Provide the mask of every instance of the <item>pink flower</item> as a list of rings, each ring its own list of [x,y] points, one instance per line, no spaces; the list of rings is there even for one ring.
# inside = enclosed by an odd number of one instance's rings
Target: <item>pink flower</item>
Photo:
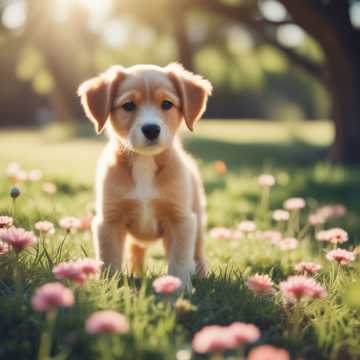
[[[237,229],[242,232],[246,234],[251,233],[256,231],[256,225],[253,221],[245,220],[241,222],[240,222]]]
[[[42,188],[43,192],[48,193],[46,194],[52,195],[56,193],[57,189],[56,185],[53,183],[49,182],[45,182],[42,186]]]
[[[246,282],[247,287],[252,291],[257,294],[260,295],[272,294],[276,291],[273,287],[273,282],[269,276],[265,274],[264,275],[256,274],[255,275],[248,278]]]
[[[315,274],[317,272],[321,269],[321,266],[319,264],[312,262],[301,262],[294,266],[295,271],[301,273]]]
[[[210,236],[216,239],[222,240],[231,238],[232,234],[232,232],[230,229],[223,227],[216,227],[210,230]]]
[[[0,228],[7,228],[12,226],[13,224],[13,218],[8,216],[0,216]]]
[[[16,176],[17,173],[21,170],[21,166],[17,163],[15,162],[11,162],[13,163],[9,163],[5,172],[8,177],[11,177]]]
[[[78,218],[68,216],[70,217],[65,217],[61,219],[60,218],[59,224],[61,228],[67,231],[75,230],[80,228],[81,224],[81,222]]]
[[[4,229],[0,229],[0,239],[7,243],[18,252],[22,251],[23,249],[36,243],[37,239],[35,235],[31,232],[21,228],[10,227],[12,228]]]
[[[264,239],[269,240],[273,243],[271,244],[277,244],[281,241],[282,237],[282,235],[280,232],[276,231],[269,230],[264,232],[263,231],[262,235]]]
[[[270,345],[262,345],[252,349],[248,355],[247,360],[289,360],[291,359],[289,353],[284,349],[274,347]]]
[[[324,223],[325,222],[325,218],[319,214],[318,213],[314,213],[309,215],[308,220],[309,224],[313,226],[318,225],[320,225]]]
[[[329,241],[328,235],[328,231],[327,230],[323,230],[318,232],[317,231],[316,236],[315,235],[317,241]]]
[[[234,230],[231,235],[231,237],[235,240],[240,240],[244,238],[244,233],[238,230]]]
[[[345,242],[348,241],[348,233],[344,230],[340,228],[335,228],[327,230],[327,236],[330,242],[334,244],[340,244]]]
[[[279,222],[281,221],[285,221],[289,220],[290,215],[288,211],[282,209],[278,209],[273,212],[272,217],[275,221]]]
[[[53,273],[57,279],[68,279],[78,284],[83,285],[90,275],[96,275],[100,272],[103,262],[99,260],[87,258],[83,259],[79,259],[75,261],[63,262],[54,267]]]
[[[287,280],[280,283],[280,289],[285,299],[291,302],[298,302],[303,299],[310,299],[321,298],[326,296],[326,290],[312,278],[300,275],[295,276],[290,276]]]
[[[259,339],[261,334],[259,328],[252,324],[243,323],[239,322],[234,322],[227,328],[230,332],[230,336],[234,337],[237,346],[240,346],[245,344],[246,343],[254,342]]]
[[[293,197],[295,198],[290,198],[284,202],[284,207],[285,209],[290,211],[299,210],[305,207],[306,203],[304,199],[299,197]]]
[[[63,262],[54,267],[53,271],[52,271],[56,278],[59,279],[68,279],[75,282],[76,283],[83,285],[87,279],[86,275],[82,270],[82,268],[79,263],[75,262]]]
[[[286,238],[284,239],[279,241],[277,244],[282,251],[290,251],[296,249],[298,245],[298,240],[294,238]]]
[[[87,333],[92,335],[100,333],[113,334],[118,333],[123,334],[129,332],[129,325],[128,321],[125,316],[117,312],[109,310],[105,310],[103,311],[99,311],[94,313],[87,318],[85,325],[85,329]]]
[[[231,336],[229,331],[229,327],[214,325],[203,327],[199,332],[198,331],[195,335],[192,341],[192,347],[195,352],[204,354],[205,353],[209,353],[222,351],[232,349],[237,346],[235,336]]]
[[[6,173],[6,174],[12,181],[16,183],[24,181],[27,179],[27,173],[21,168],[19,164],[15,163],[10,163],[7,168]]]
[[[54,231],[54,226],[52,222],[46,221],[39,221],[35,223],[35,229],[42,233],[47,234],[53,234],[55,230]]]
[[[258,182],[261,187],[271,187],[275,185],[275,180],[274,176],[267,174],[263,174],[258,178]]]
[[[8,244],[4,242],[0,241],[0,255],[3,255],[9,252],[10,250],[10,248]]]
[[[56,282],[52,283],[48,283],[38,288],[32,298],[32,306],[35,311],[41,312],[52,311],[59,307],[71,307],[74,303],[74,297],[72,291],[61,284]]]
[[[329,260],[333,262],[337,262],[342,265],[348,265],[349,263],[354,261],[356,256],[354,252],[345,250],[346,249],[337,248],[327,253],[326,258]]]
[[[29,171],[28,176],[28,180],[32,182],[35,182],[41,179],[42,175],[42,174],[41,170],[38,170],[37,169]]]
[[[95,275],[99,273],[104,263],[100,260],[86,258],[84,259],[80,259],[76,261],[82,272],[87,275]]]
[[[334,205],[330,205],[324,206],[318,209],[317,212],[320,215],[326,220],[339,218],[344,216],[346,214],[347,210],[345,206],[341,204],[336,204]]]
[[[175,291],[181,287],[182,283],[180,279],[176,277],[169,275],[165,275],[158,278],[153,281],[153,287],[155,292],[167,295],[171,294]]]

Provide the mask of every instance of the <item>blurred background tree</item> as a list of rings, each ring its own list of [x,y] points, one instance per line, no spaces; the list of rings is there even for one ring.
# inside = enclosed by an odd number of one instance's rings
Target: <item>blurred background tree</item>
[[[0,61],[1,73],[0,106],[1,112],[0,125],[16,126],[40,124],[52,121],[70,121],[84,119],[75,93],[78,84],[86,78],[104,70],[111,64],[118,63],[128,66],[137,63],[154,63],[162,65],[172,61],[182,62],[188,69],[201,73],[213,82],[215,91],[208,108],[207,118],[263,118],[280,120],[321,119],[330,117],[334,120],[336,135],[331,155],[334,160],[360,163],[360,2],[348,0],[156,0],[150,2],[141,0],[4,0],[0,3]]]

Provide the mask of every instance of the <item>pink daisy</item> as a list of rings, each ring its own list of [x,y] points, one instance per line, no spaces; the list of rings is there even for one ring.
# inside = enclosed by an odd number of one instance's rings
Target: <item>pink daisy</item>
[[[129,325],[128,321],[125,316],[117,312],[109,310],[105,310],[103,311],[99,311],[94,313],[87,318],[85,325],[85,329],[87,333],[92,335],[100,333],[113,334],[123,334],[129,332]]]
[[[237,345],[236,341],[235,336],[230,336],[230,333],[228,327],[215,325],[206,326],[196,333],[192,341],[192,347],[195,352],[203,354],[208,353],[218,352],[235,348]]]
[[[317,232],[315,236],[315,237],[317,241],[321,241],[324,242],[329,241],[328,232],[327,230],[322,230],[318,232]]]
[[[232,232],[230,229],[223,227],[216,227],[210,230],[210,236],[216,239],[222,240],[231,238],[232,234]]]
[[[237,229],[242,232],[246,234],[252,233],[256,231],[256,225],[253,221],[245,220],[241,222],[240,222]]]
[[[308,274],[314,274],[318,272],[321,268],[321,265],[318,264],[313,262],[301,262],[297,264],[296,264],[294,268],[296,272]]]
[[[318,213],[314,213],[309,215],[308,220],[309,224],[313,226],[318,225],[320,225],[324,223],[325,222],[325,218],[319,214]]]
[[[260,295],[272,294],[276,291],[275,290],[273,286],[274,285],[272,280],[268,275],[264,274],[265,275],[256,274],[255,275],[248,278],[246,282],[247,287],[252,291],[257,294]]]
[[[0,216],[0,228],[8,228],[12,226],[13,224],[13,218],[8,216]]]
[[[275,180],[274,176],[268,174],[264,174],[260,176],[259,175],[258,182],[261,187],[271,187],[275,185]]]
[[[274,210],[272,216],[273,220],[278,221],[276,222],[285,221],[289,220],[290,215],[288,211],[281,209],[276,209],[278,210]]]
[[[100,273],[101,268],[103,265],[104,264],[103,261],[94,259],[86,258],[84,259],[80,259],[76,261],[76,263],[80,268],[83,273],[87,275],[95,275],[99,273]]]
[[[10,250],[10,248],[8,244],[4,242],[0,241],[0,255],[3,255],[9,252]]]
[[[75,230],[80,228],[81,224],[81,222],[78,218],[69,216],[70,217],[65,217],[59,220],[59,224],[61,228],[67,231]]]
[[[348,241],[348,233],[344,230],[340,228],[335,228],[327,230],[327,236],[329,241],[334,244],[340,244],[345,242]]]
[[[53,223],[48,221],[39,221],[34,224],[35,229],[44,234],[53,234],[55,230],[54,227]]]
[[[346,249],[337,248],[327,253],[326,258],[332,262],[336,262],[342,265],[347,265],[354,261],[356,256],[355,252],[344,250]]]
[[[279,348],[274,347],[270,345],[263,345],[253,348],[248,355],[247,360],[289,360],[291,359],[289,354],[287,350]]]
[[[0,229],[0,239],[5,242],[18,252],[22,251],[23,249],[36,243],[37,239],[35,235],[31,232],[21,228],[12,227],[7,229]]]
[[[247,343],[253,342],[257,341],[260,337],[261,334],[259,328],[252,324],[243,323],[239,322],[234,322],[227,328],[230,332],[230,336],[234,337],[237,346],[241,346]]]
[[[53,183],[49,182],[45,182],[42,186],[42,191],[50,195],[51,195],[55,194],[57,190],[57,186]]]
[[[336,204],[334,205],[330,205],[324,206],[318,209],[317,213],[324,217],[325,220],[340,218],[344,216],[346,214],[347,210],[345,206],[341,204]]]
[[[287,210],[291,211],[303,209],[305,207],[306,203],[304,199],[299,197],[293,197],[295,198],[290,198],[284,202],[284,208]]]
[[[182,284],[181,280],[177,277],[169,275],[165,275],[160,277],[159,277],[153,281],[153,288],[156,293],[158,293],[167,295],[171,294],[180,288]]]
[[[38,181],[42,178],[42,174],[41,170],[33,169],[35,170],[30,170],[27,176],[29,181],[34,182]]]
[[[284,239],[279,241],[277,244],[282,251],[290,251],[296,249],[298,246],[298,240],[294,238],[286,238]]]
[[[67,279],[72,281],[80,285],[84,284],[87,278],[86,274],[82,271],[82,268],[80,264],[76,262],[64,262],[57,265],[53,268],[53,273],[57,279]]]
[[[271,241],[272,244],[277,244],[281,241],[282,237],[282,235],[279,231],[275,231],[270,230],[263,232],[262,235],[264,239]]]
[[[74,303],[74,297],[72,291],[61,284],[56,282],[54,283],[48,283],[38,288],[32,298],[32,306],[35,311],[41,312],[52,311],[59,307],[71,307]]]
[[[295,276],[289,276],[287,280],[280,283],[280,289],[282,294],[285,299],[291,302],[298,302],[303,299],[310,299],[321,298],[326,296],[326,290],[317,283],[313,278],[309,278],[301,275]]]

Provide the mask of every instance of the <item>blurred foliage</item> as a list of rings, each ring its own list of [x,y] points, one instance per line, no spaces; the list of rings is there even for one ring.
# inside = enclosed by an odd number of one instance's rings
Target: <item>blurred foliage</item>
[[[329,103],[325,92],[321,85],[297,68],[290,64],[283,54],[258,39],[244,27],[230,21],[197,11],[192,10],[180,19],[185,8],[180,3],[167,0],[156,0],[148,7],[140,0],[115,2],[108,0],[102,2],[97,0],[83,1],[56,0],[51,4],[46,0],[18,0],[0,3],[0,68],[3,75],[0,93],[0,108],[3,114],[0,125],[14,125],[42,123],[56,119],[79,118],[82,114],[76,95],[76,88],[81,81],[102,71],[112,64],[117,63],[127,66],[138,63],[155,63],[161,65],[182,59],[181,46],[177,33],[182,29],[187,39],[187,43],[193,64],[193,70],[203,75],[213,82],[215,90],[206,116],[232,118],[236,117],[271,118],[325,118],[328,114]],[[305,36],[297,47],[299,52],[317,60],[322,61],[322,54],[314,41]],[[12,28],[6,12],[16,4],[23,4],[25,22]],[[27,98],[25,107],[22,101]],[[248,1],[250,5],[256,2]]]

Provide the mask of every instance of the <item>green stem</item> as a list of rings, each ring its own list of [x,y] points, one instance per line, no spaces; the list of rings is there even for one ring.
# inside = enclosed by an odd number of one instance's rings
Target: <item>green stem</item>
[[[15,221],[16,218],[16,200],[14,197],[12,203],[13,201],[13,217]]]
[[[103,360],[111,360],[113,359],[112,352],[113,347],[111,335],[106,334],[102,334],[101,336],[100,334],[100,338],[98,343],[100,352],[100,359]]]
[[[20,314],[21,312],[22,303],[21,299],[22,295],[22,282],[21,269],[19,259],[19,254],[20,253],[16,252],[16,264],[14,270],[14,279],[16,295],[15,296],[15,303],[17,314]]]
[[[46,327],[41,336],[39,350],[37,359],[40,360],[46,360],[50,358],[51,354],[52,341],[55,322],[56,320],[57,312],[58,311],[55,310],[47,312],[46,319]]]
[[[296,342],[299,341],[301,324],[301,316],[302,312],[301,308],[300,303],[296,303],[298,304],[295,304],[291,318],[292,318],[292,322],[290,338],[292,342]]]

